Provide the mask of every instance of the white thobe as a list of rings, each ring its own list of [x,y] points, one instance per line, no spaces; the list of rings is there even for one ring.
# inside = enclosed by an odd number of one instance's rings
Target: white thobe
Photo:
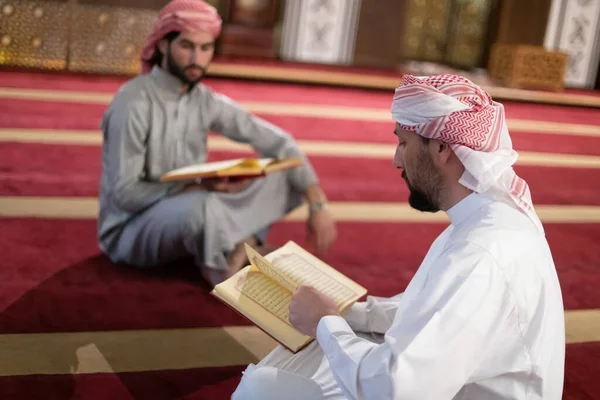
[[[564,312],[559,282],[547,241],[526,216],[507,204],[476,194],[471,194],[447,212],[451,225],[436,239],[404,293],[387,300],[369,296],[365,302],[356,303],[346,316],[324,316],[318,324],[316,341],[295,356],[280,346],[257,365],[249,365],[232,399],[417,399],[421,400],[460,399],[530,399],[559,400],[562,395],[565,349]],[[359,332],[384,333],[379,343]]]

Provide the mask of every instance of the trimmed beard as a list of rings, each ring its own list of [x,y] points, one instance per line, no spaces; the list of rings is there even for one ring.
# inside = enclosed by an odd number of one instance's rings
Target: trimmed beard
[[[412,184],[409,180],[404,169],[401,175],[405,181],[410,192],[408,202],[411,207],[419,211],[435,213],[441,210],[440,205],[440,199],[443,186],[443,180],[440,173],[432,163],[431,157],[423,150],[417,157],[417,164],[415,170],[415,176]]]
[[[166,63],[168,72],[180,79],[187,87],[188,91],[192,89],[203,79],[206,73],[206,68],[201,66],[192,64],[184,68],[181,67],[176,64],[171,56],[171,49],[169,44]],[[201,69],[202,73],[199,78],[193,81],[187,78],[185,74],[186,70],[191,68],[196,68]]]

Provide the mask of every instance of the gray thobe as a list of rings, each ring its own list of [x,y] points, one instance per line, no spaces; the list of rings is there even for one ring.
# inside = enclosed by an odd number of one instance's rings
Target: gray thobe
[[[156,66],[149,74],[141,75],[125,83],[115,95],[105,114],[101,125],[103,133],[102,172],[99,196],[100,207],[98,225],[99,246],[113,261],[139,266],[159,266],[182,258],[193,257],[198,265],[219,269],[227,269],[226,255],[241,241],[266,229],[302,203],[304,193],[308,187],[318,182],[312,166],[289,134],[268,122],[248,113],[230,99],[200,84],[187,93],[181,93],[181,81]],[[263,157],[301,157],[306,161],[302,167],[272,174],[265,178],[257,179],[244,191],[236,194],[210,192],[198,190],[183,192],[184,182],[160,183],[156,181],[162,174],[176,168],[206,162],[208,153],[207,136],[209,131],[222,135],[234,141],[248,144]]]

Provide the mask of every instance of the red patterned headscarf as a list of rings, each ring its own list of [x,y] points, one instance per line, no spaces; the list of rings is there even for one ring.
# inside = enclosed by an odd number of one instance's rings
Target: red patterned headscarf
[[[519,156],[513,149],[505,118],[503,105],[492,100],[489,94],[466,78],[454,75],[445,74],[428,77],[417,77],[406,74],[395,91],[392,106],[392,118],[402,129],[414,132],[424,137],[443,141],[449,144],[464,166],[465,171],[459,182],[475,192],[484,194],[497,199],[508,201],[530,217],[539,230],[543,232],[542,225],[534,210],[528,185],[524,180],[517,176],[512,167]]]
[[[143,48],[141,53],[142,65],[142,72],[146,73],[152,68],[151,61],[155,51],[157,42],[170,32],[175,31],[205,31],[211,33],[216,39],[221,32],[222,20],[217,11],[212,5],[202,0],[172,0],[161,9],[151,34]]]

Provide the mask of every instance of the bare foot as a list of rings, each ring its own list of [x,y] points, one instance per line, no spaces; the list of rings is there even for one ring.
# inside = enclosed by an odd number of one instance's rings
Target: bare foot
[[[233,275],[243,268],[249,264],[249,261],[246,253],[245,244],[247,244],[256,249],[257,247],[257,242],[255,237],[251,237],[239,243],[238,243],[228,259],[229,271],[231,277]]]
[[[263,245],[256,248],[256,250],[260,255],[264,256],[276,250],[277,250],[278,246],[273,245],[268,243],[264,243]]]
[[[219,270],[212,268],[201,268],[201,273],[204,279],[213,287],[229,278],[238,272],[250,263],[245,250],[245,242],[251,246],[260,254],[264,256],[277,249],[277,246],[266,243],[260,246],[257,246],[256,238],[252,237],[236,245],[228,260],[229,270]]]

